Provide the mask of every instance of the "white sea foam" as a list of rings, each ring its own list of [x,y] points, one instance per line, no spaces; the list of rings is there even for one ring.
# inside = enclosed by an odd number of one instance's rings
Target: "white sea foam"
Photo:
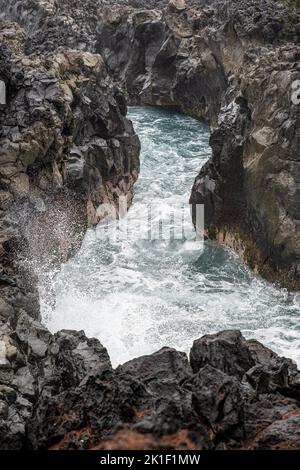
[[[235,254],[221,247],[184,241],[146,241],[147,226],[135,231],[142,216],[141,211],[144,204],[151,202],[165,217],[177,205],[188,201],[194,177],[210,154],[208,128],[192,119],[158,109],[148,108],[131,108],[130,114],[142,143],[142,164],[141,175],[136,185],[134,203],[128,215],[127,225],[130,229],[130,237],[114,241],[100,241],[93,229],[87,233],[80,252],[61,269],[60,274],[48,273],[51,279],[51,295],[48,282],[42,282],[40,288],[43,320],[52,332],[65,328],[70,329],[83,329],[88,336],[95,336],[107,347],[114,365],[143,354],[147,354],[167,345],[188,352],[194,340],[204,334],[230,328],[240,328],[248,338],[255,337],[279,353],[295,359],[300,365],[300,296],[275,287],[258,278],[243,265]],[[57,302],[53,308],[53,296]]]

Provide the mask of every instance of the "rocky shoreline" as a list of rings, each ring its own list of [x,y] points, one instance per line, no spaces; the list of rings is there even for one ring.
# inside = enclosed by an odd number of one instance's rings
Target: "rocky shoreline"
[[[300,286],[300,198],[299,130],[300,126],[299,83],[300,75],[299,60],[300,12],[285,1],[266,0],[250,1],[233,0],[229,1],[174,0],[157,9],[152,2],[147,9],[137,9],[138,3],[144,8],[147,2],[126,2],[127,6],[112,5],[103,10],[98,27],[98,47],[107,65],[110,74],[127,92],[129,101],[136,104],[171,105],[196,118],[208,121],[212,127],[211,145],[213,152],[212,157],[202,169],[195,181],[190,200],[192,204],[204,204],[206,236],[210,239],[229,246],[237,251],[251,268],[267,279],[290,289],[298,290]]]
[[[10,346],[5,378],[1,366],[0,405],[0,435],[1,449],[49,449],[54,450],[89,449],[98,450],[127,449],[155,450],[169,449],[192,450],[232,449],[253,450],[277,449],[294,450],[300,448],[299,426],[300,422],[300,373],[292,361],[279,356],[255,340],[246,341],[239,331],[224,331],[215,335],[207,335],[194,342],[189,361],[186,354],[166,347],[151,355],[138,358],[112,369],[107,351],[97,340],[86,338],[83,332],[63,331],[52,336],[36,323],[32,323],[27,345],[28,349],[26,356],[24,349],[17,350],[16,344]]]
[[[129,208],[139,169],[139,141],[128,119],[125,94],[129,103],[175,106],[199,119],[206,119],[213,128],[211,140],[213,155],[196,179],[191,198],[192,203],[206,203],[206,235],[239,250],[251,266],[266,277],[293,288],[299,288],[299,154],[299,106],[291,102],[289,90],[299,75],[299,16],[277,1],[228,2],[241,7],[224,10],[220,1],[114,1],[0,0],[0,79],[6,83],[7,103],[0,106],[0,216],[1,220],[0,319],[0,449],[300,449],[300,373],[292,361],[278,356],[255,340],[246,341],[237,330],[204,337],[194,342],[189,361],[186,354],[167,348],[112,369],[107,351],[97,340],[86,338],[83,332],[65,331],[52,335],[41,323],[35,271],[28,263],[44,266],[65,261],[79,246],[87,226],[95,224],[106,215],[97,209],[104,202],[117,206],[119,196],[125,195]]]

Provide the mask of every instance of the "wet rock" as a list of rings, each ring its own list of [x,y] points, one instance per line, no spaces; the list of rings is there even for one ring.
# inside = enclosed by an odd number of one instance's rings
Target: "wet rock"
[[[148,356],[143,356],[132,360],[120,366],[117,370],[121,373],[128,373],[132,375],[135,375],[146,384],[151,384],[156,381],[158,382],[165,381],[172,381],[180,383],[192,373],[186,354],[182,353],[170,348],[165,347],[153,354]]]
[[[10,404],[14,402],[15,401],[17,396],[15,390],[12,388],[8,386],[4,385],[0,385],[0,398]]]
[[[278,393],[272,394],[257,394],[253,395],[251,394],[246,398],[244,406],[244,440],[246,449],[251,449],[256,441],[257,437],[274,422],[280,421],[290,414],[298,413],[299,407],[299,402],[291,398],[285,397]]]
[[[4,401],[0,400],[0,419],[6,420],[8,416],[9,409],[8,405]]]
[[[243,399],[241,387],[238,381],[234,378],[207,364],[199,370],[191,380],[185,384],[192,388],[193,396],[193,405],[200,419],[204,421],[214,433],[217,439],[221,435],[225,436],[230,433],[233,429],[240,427],[240,435],[242,438],[243,408]]]
[[[14,332],[14,336],[18,342],[26,348],[27,357],[33,360],[37,357],[42,358],[45,356],[51,336],[50,332],[37,321],[32,318],[28,315],[23,312],[19,316],[17,322]]]
[[[254,388],[261,393],[273,392],[277,391],[288,396],[295,398],[299,398],[300,382],[300,375],[296,365],[292,360],[279,356],[271,350],[255,340],[247,340],[248,345],[256,365],[246,372],[244,379],[248,381],[252,386]]]
[[[31,401],[35,398],[36,392],[36,387],[35,380],[28,367],[24,367],[19,369],[18,370],[15,374],[13,379],[12,384],[16,389],[21,390],[22,390],[22,396]]]
[[[284,450],[299,450],[300,444],[300,437],[299,428],[300,422],[299,409],[295,413],[291,412],[291,413],[287,415],[285,419],[278,421],[277,420],[259,434],[253,446],[253,450]]]
[[[135,406],[138,411],[129,429],[146,436],[151,435],[159,437],[157,445],[164,448],[168,441],[176,440],[175,435],[186,434],[186,438],[190,441],[185,445],[195,448],[203,449],[212,447],[208,431],[199,420],[193,406],[192,393],[182,385],[192,377],[192,371],[185,354],[169,348],[164,348],[154,354],[135,359],[118,367],[117,372],[119,381],[135,379],[135,387],[137,400]]]
[[[283,390],[284,388],[289,386],[289,369],[290,365],[289,361],[284,362],[282,359],[279,363],[273,362],[267,366],[257,365],[252,368],[246,372],[246,378],[247,380],[255,390],[261,393],[266,393],[277,390]]]
[[[194,372],[196,372],[207,364],[220,370],[226,373],[226,374],[235,376],[240,379],[243,377],[244,373],[254,366],[254,362],[246,341],[239,331],[235,330],[229,330],[213,335],[206,335],[198,340],[194,341],[190,354],[191,365]]]
[[[278,355],[273,351],[258,341],[254,339],[249,339],[251,340],[247,340],[247,344],[253,358],[256,364],[259,364],[266,365],[271,361],[274,359],[278,358]]]
[[[186,4],[185,0],[170,0],[168,6],[170,8],[175,10],[176,11],[180,12],[186,9]]]
[[[213,120],[219,109],[222,92],[226,89],[226,79],[218,59],[212,53],[206,52],[197,55],[196,51],[189,51],[182,43],[182,38],[192,36],[189,23],[184,20],[185,2],[170,2],[167,9],[163,12],[159,10],[143,10],[142,15],[140,10],[129,8],[122,10],[122,20],[111,24],[111,9],[104,10],[99,20],[97,48],[102,52],[111,75],[128,91],[130,103],[156,105],[177,106],[187,113],[203,118],[211,117]],[[120,6],[114,5],[114,13],[120,11]],[[207,69],[203,64],[208,64]]]
[[[34,449],[42,448],[77,449],[89,448],[115,428],[119,422],[125,422],[134,415],[133,406],[135,399],[131,388],[122,383],[118,384],[112,371],[101,371],[97,374],[91,375],[81,386],[75,387],[68,383],[64,382],[65,391],[52,396],[46,392],[41,395],[32,419],[29,423],[30,442]]]
[[[2,339],[0,342],[0,367],[3,368],[8,368],[10,367],[10,363],[6,355],[6,344]]]
[[[52,336],[49,342],[46,358],[42,361],[43,370],[42,381],[44,392],[49,388],[50,394],[55,394],[62,390],[77,386],[84,378],[96,368],[98,370],[101,366],[104,370],[111,369],[110,359],[106,350],[96,339],[87,339],[83,331],[79,332],[64,330]]]
[[[26,367],[18,370],[19,382],[15,381],[14,386],[23,390],[23,397],[17,394],[8,386],[0,388],[0,399],[9,405],[9,413],[6,419],[8,426],[13,412],[21,422],[26,417],[28,436],[26,446],[36,449],[84,449],[95,448],[100,449],[115,448],[122,441],[127,448],[136,448],[132,442],[133,435],[141,449],[148,445],[159,448],[195,449],[284,448],[289,445],[293,448],[298,444],[295,436],[289,442],[289,433],[294,431],[299,409],[299,401],[293,397],[293,386],[296,377],[292,362],[279,357],[255,341],[255,353],[251,357],[247,342],[238,331],[225,332],[201,338],[195,342],[198,346],[194,372],[188,362],[186,355],[169,348],[164,348],[156,353],[129,361],[113,371],[106,351],[97,340],[88,340],[82,332],[64,331],[55,335],[49,344],[45,358],[39,360],[39,373],[35,375],[35,381],[28,381]],[[267,369],[270,377],[266,387],[256,386],[261,366]],[[7,433],[3,448],[12,448],[11,440],[17,431],[14,427],[9,434],[6,428],[0,428],[1,433]],[[256,363],[258,352],[265,364]],[[37,397],[33,400],[33,388]],[[241,372],[248,368],[243,377]],[[217,344],[211,347],[213,340]]]

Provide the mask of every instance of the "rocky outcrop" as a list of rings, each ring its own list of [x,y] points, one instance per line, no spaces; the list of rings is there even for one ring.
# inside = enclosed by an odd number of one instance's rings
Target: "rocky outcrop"
[[[271,0],[256,0],[249,2],[241,0],[221,1],[188,0],[184,2],[166,2],[159,8],[150,3],[147,9],[144,1],[128,2],[126,7],[113,4],[102,11],[98,26],[98,49],[102,54],[111,74],[127,92],[130,103],[175,106],[194,117],[207,120],[212,128],[211,143],[213,154],[196,179],[191,196],[191,204],[205,204],[205,232],[207,237],[233,247],[252,268],[268,279],[297,290],[300,286],[299,181],[299,81],[299,15],[296,3]]]
[[[14,384],[0,388],[0,396],[2,400],[2,422],[7,422],[7,428],[1,427],[2,448],[20,448],[50,449],[215,449],[299,449],[300,443],[298,431],[299,426],[300,374],[293,362],[277,355],[254,340],[246,341],[238,331],[226,331],[213,335],[207,335],[196,341],[191,350],[191,363],[185,354],[169,348],[164,348],[154,354],[135,359],[112,370],[106,350],[95,340],[87,340],[82,332],[63,331],[53,336],[46,346],[47,351],[38,359],[39,373],[35,375],[34,359],[39,348],[31,353],[32,364],[26,380],[21,371]],[[18,413],[27,409],[28,419],[26,436],[22,442],[17,420]],[[22,403],[16,401],[15,388],[18,378],[23,387],[24,397]],[[34,407],[32,412],[28,404]]]
[[[211,134],[212,158],[201,170],[192,190],[191,202],[205,204],[206,214],[206,232],[209,237],[236,249],[252,268],[268,279],[289,288],[298,289],[300,285],[299,204],[300,200],[299,169],[299,137],[298,133],[300,114],[298,101],[293,100],[294,87],[300,76],[300,71],[297,62],[300,56],[300,48],[290,43],[282,45],[260,45],[243,54],[240,70],[235,73],[239,76],[239,83],[228,90],[227,101],[220,113],[218,126]]]
[[[150,9],[135,9],[130,6],[121,7],[117,4],[103,8],[97,29],[98,35],[97,49],[101,52],[111,75],[127,91],[129,102],[133,104],[176,106],[185,112],[197,118],[204,118],[214,121],[220,108],[222,96],[227,86],[227,81],[222,64],[212,50],[208,48],[205,37],[198,36],[194,39],[193,20],[193,11],[176,5],[171,1],[166,10]]]

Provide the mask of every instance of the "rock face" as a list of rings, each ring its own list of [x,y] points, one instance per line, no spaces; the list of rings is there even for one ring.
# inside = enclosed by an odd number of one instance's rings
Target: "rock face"
[[[284,286],[294,289],[300,288],[300,244],[299,220],[300,212],[299,120],[300,115],[298,102],[292,100],[293,88],[299,79],[300,73],[296,57],[300,57],[300,48],[292,44],[286,44],[275,47],[266,44],[243,56],[243,61],[239,75],[240,82],[234,93],[234,98],[222,109],[219,118],[219,126],[212,132],[211,141],[213,155],[211,159],[201,170],[192,189],[191,203],[205,203],[206,213],[206,229],[209,237],[233,247],[240,252],[249,265],[271,281],[278,281]],[[261,90],[259,96],[256,90]]]
[[[190,16],[193,12],[185,8],[185,2],[170,2],[165,10],[151,9],[144,10],[127,7],[121,7],[117,4],[104,8],[99,20],[97,50],[101,52],[110,73],[128,93],[129,102],[136,104],[176,106],[185,112],[199,118],[208,118],[214,122],[220,108],[222,96],[227,86],[227,81],[222,64],[219,60],[207,46],[206,39],[199,36],[195,39]]]
[[[25,395],[22,405],[33,402],[33,411],[27,423],[26,441],[20,442],[21,448],[46,449],[260,449],[300,449],[299,423],[300,374],[293,362],[278,356],[256,341],[246,341],[238,331],[228,331],[206,336],[196,341],[191,350],[191,365],[185,354],[169,348],[164,348],[154,354],[129,361],[115,370],[111,368],[107,353],[97,340],[87,340],[81,332],[63,331],[53,336],[47,347],[44,357],[39,359],[39,374],[34,378],[30,374],[26,379],[20,374]],[[0,393],[3,397],[3,409],[8,427],[1,430],[2,448],[16,447],[17,426],[11,424],[22,404],[16,402],[14,388],[1,386]],[[10,429],[15,430],[15,434],[12,439]]]
[[[110,73],[127,91],[130,102],[139,104],[172,105],[197,118],[208,120],[212,128],[211,144],[213,152],[211,159],[201,170],[192,189],[191,204],[205,204],[205,224],[207,237],[232,247],[245,259],[252,268],[271,281],[278,281],[284,286],[294,289],[300,288],[300,244],[299,222],[300,218],[299,127],[299,91],[300,87],[299,50],[300,20],[299,11],[284,1],[268,0],[256,0],[249,2],[241,0],[221,1],[190,0],[185,2],[165,2],[156,7],[151,2],[146,10],[145,1],[126,2],[126,7],[113,4],[102,11],[98,26],[98,49],[102,54]]]

